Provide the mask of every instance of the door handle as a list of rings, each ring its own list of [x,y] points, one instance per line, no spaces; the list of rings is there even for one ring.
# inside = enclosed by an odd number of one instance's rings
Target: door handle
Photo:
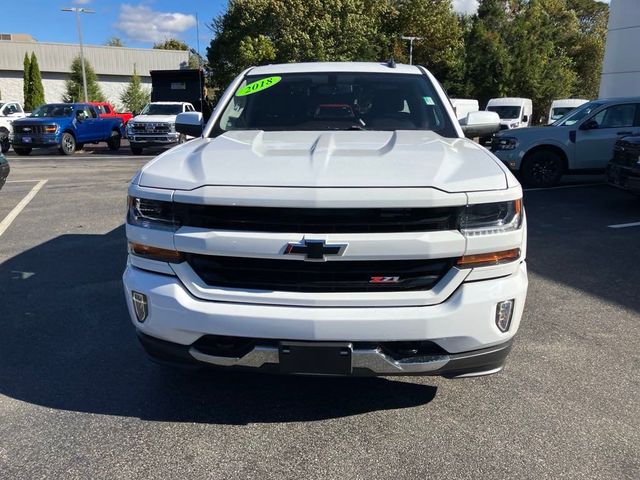
[[[616,135],[631,135],[634,133],[630,131],[621,131],[616,133],[618,134]]]

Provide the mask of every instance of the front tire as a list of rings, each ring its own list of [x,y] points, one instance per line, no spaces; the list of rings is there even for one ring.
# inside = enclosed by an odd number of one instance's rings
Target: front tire
[[[59,148],[61,154],[69,156],[74,154],[76,150],[77,145],[74,137],[70,132],[65,132],[62,136],[61,142]]]
[[[539,150],[526,156],[521,167],[520,172],[523,182],[527,187],[542,188],[556,186],[559,182],[565,170],[563,159],[559,154],[549,150]]]
[[[133,144],[130,148],[133,155],[141,155],[143,152],[143,148],[138,146],[133,146]]]
[[[10,147],[9,132],[3,129],[4,130],[0,130],[0,150],[2,153],[6,153],[9,151]]]
[[[27,147],[16,147],[14,146],[13,148],[16,154],[20,156],[27,156],[31,153],[32,149],[33,148]]]
[[[110,137],[107,142],[108,147],[110,151],[118,151],[121,145],[121,137],[120,133],[116,131],[112,131]]]

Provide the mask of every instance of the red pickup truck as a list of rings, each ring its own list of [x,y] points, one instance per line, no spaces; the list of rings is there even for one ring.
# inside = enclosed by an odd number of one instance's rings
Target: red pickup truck
[[[112,118],[116,117],[121,119],[125,126],[129,120],[134,117],[131,112],[120,113],[116,112],[114,108],[110,103],[106,102],[88,102],[95,107],[99,117],[104,118]]]

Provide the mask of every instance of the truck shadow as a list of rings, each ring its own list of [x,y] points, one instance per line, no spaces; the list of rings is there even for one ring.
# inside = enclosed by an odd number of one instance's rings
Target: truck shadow
[[[234,424],[304,421],[341,417],[381,410],[413,407],[428,404],[435,396],[437,387],[378,378],[348,379],[267,376],[247,374],[184,373],[164,369],[148,361],[137,341],[124,304],[121,276],[126,260],[124,230],[122,226],[104,235],[64,235],[0,263],[0,291],[2,295],[0,316],[0,395],[51,408],[101,414],[138,417],[145,420]]]

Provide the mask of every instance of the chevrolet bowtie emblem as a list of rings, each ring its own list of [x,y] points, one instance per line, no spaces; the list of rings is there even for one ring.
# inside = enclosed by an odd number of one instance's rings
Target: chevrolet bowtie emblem
[[[323,240],[308,240],[304,239],[298,243],[289,243],[285,248],[284,255],[296,255],[305,256],[304,261],[326,261],[326,255],[339,256],[343,254],[348,244],[328,244]]]

